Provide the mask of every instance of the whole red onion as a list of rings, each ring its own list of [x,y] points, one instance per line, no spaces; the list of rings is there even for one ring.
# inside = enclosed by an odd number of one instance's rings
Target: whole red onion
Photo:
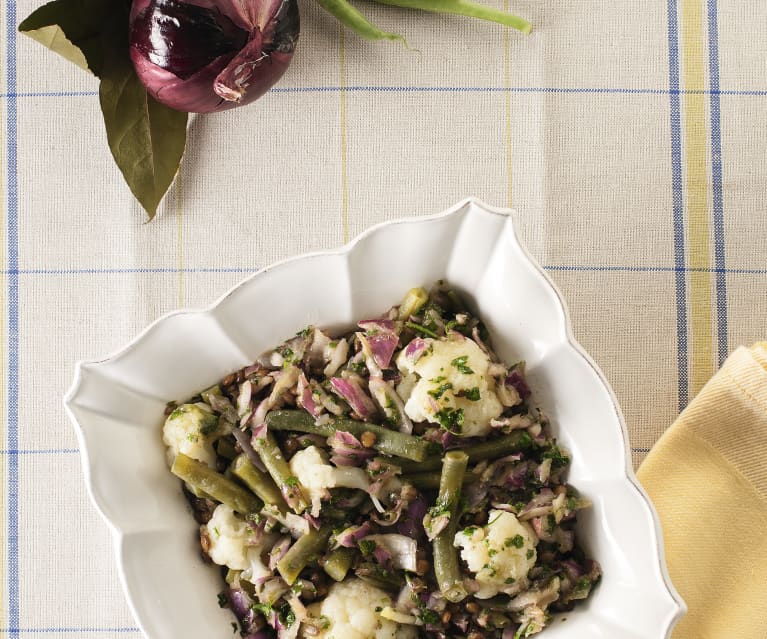
[[[133,0],[130,18],[130,54],[138,77],[153,97],[167,106],[182,111],[205,113],[224,110],[252,102],[268,91],[280,78],[290,64],[298,38],[300,24],[297,0]]]

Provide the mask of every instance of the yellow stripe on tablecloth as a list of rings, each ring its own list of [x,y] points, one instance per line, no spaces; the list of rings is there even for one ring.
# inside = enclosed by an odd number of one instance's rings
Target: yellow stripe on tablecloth
[[[697,394],[715,370],[713,349],[712,302],[710,264],[710,225],[709,221],[707,156],[708,144],[704,88],[705,88],[703,46],[703,0],[684,0],[682,8],[682,24],[684,76],[685,149],[688,240],[689,292],[690,341],[691,347],[690,367],[691,395]]]
[[[349,241],[348,214],[347,160],[347,148],[346,131],[347,133],[346,96],[345,45],[344,27],[339,23],[339,42],[340,92],[340,144],[342,211],[342,235],[344,244]]]
[[[183,230],[182,207],[182,171],[183,165],[180,163],[176,178],[176,204],[177,226],[177,233],[178,273],[178,303],[179,307],[183,307],[184,303],[184,289],[183,266]]]
[[[504,70],[505,84],[506,146],[507,195],[507,206],[512,209],[513,203],[513,174],[512,155],[511,96],[510,88],[511,84],[510,27],[504,27]],[[504,10],[508,13],[510,9],[509,0],[504,0]]]

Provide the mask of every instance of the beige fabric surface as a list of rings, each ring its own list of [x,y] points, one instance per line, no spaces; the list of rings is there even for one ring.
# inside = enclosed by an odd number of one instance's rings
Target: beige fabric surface
[[[2,255],[0,329],[2,426],[0,450],[0,635],[100,638],[139,637],[120,590],[108,530],[89,503],[82,479],[76,439],[60,405],[78,359],[100,357],[123,345],[147,323],[173,308],[205,306],[252,271],[295,253],[338,246],[372,224],[403,216],[433,214],[469,195],[519,210],[523,240],[562,290],[570,306],[575,335],[602,368],[617,394],[629,427],[636,465],[733,348],[764,338],[767,313],[767,267],[764,244],[767,228],[767,84],[765,70],[767,3],[730,0],[613,1],[607,0],[509,0],[512,9],[532,20],[535,30],[527,39],[493,24],[417,13],[365,3],[358,5],[383,28],[401,30],[411,47],[364,42],[344,32],[310,0],[301,0],[302,34],[295,60],[278,88],[250,107],[192,120],[182,171],[152,224],[133,201],[108,153],[93,78],[15,33],[16,24],[38,4],[38,0],[0,2],[0,182]]]

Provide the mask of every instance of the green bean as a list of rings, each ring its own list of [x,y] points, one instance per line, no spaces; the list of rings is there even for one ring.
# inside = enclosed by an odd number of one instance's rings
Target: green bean
[[[241,454],[235,458],[230,467],[234,475],[238,478],[255,494],[267,504],[275,504],[282,513],[286,510],[287,506],[280,491],[270,476],[254,467],[245,454]]]
[[[307,533],[303,534],[289,549],[277,565],[277,569],[288,585],[292,585],[296,580],[305,566],[314,560],[324,549],[332,531],[332,526],[326,525],[317,530],[312,529]]]
[[[372,433],[377,437],[373,447],[383,453],[416,461],[423,461],[432,447],[431,443],[417,437],[394,431],[379,425],[342,418],[323,424],[317,425],[311,415],[303,411],[279,410],[268,413],[266,419],[267,427],[273,430],[282,430],[303,432],[317,434],[328,437],[333,434],[336,430],[348,432],[359,438],[364,432]]]
[[[477,18],[494,22],[514,28],[526,35],[533,29],[529,22],[518,16],[467,0],[375,0],[380,3],[395,6],[420,10],[429,12],[453,14]]]
[[[437,490],[440,486],[441,474],[437,472],[425,472],[421,473],[414,473],[401,476],[401,480],[411,484],[420,490]],[[471,473],[464,474],[463,483],[465,485],[477,481],[477,476]]]
[[[245,488],[210,468],[204,463],[179,453],[174,462],[171,469],[172,473],[190,485],[208,495],[213,499],[229,506],[234,510],[242,514],[247,514],[259,511],[263,505],[259,499]]]
[[[363,38],[373,40],[378,40],[383,39],[404,41],[403,37],[397,34],[387,32],[380,30],[346,0],[318,0],[318,4],[346,26]]]
[[[286,503],[298,514],[302,513],[308,506],[305,490],[296,477],[292,475],[291,470],[273,435],[267,431],[265,436],[254,437],[251,442],[271,477],[279,488]]]
[[[340,547],[330,553],[327,557],[323,566],[324,571],[335,581],[339,582],[343,580],[351,567],[356,553],[353,548]]]
[[[227,438],[222,438],[217,441],[216,446],[216,451],[218,455],[225,458],[225,459],[232,460],[237,456],[237,452],[233,443]]]
[[[449,524],[432,540],[433,548],[434,570],[438,585],[443,595],[447,600],[455,603],[463,600],[468,594],[464,587],[458,563],[458,555],[453,543],[460,515],[458,507],[461,494],[461,486],[468,462],[468,455],[461,451],[448,451],[444,457],[438,496],[435,508],[449,513]]]
[[[532,443],[530,436],[525,430],[517,430],[508,435],[463,448],[462,451],[467,454],[470,462],[475,463],[480,461],[497,459],[513,453],[529,449]],[[430,457],[416,464],[406,462],[399,464],[403,474],[431,471],[439,469],[441,465],[440,457]]]
[[[355,571],[356,576],[370,584],[387,591],[395,592],[400,590],[404,586],[406,582],[404,575],[401,571],[387,570],[379,564],[370,562],[366,562],[361,564]]]
[[[406,320],[413,315],[415,315],[428,300],[428,292],[423,288],[411,288],[406,294],[398,310],[398,320]]]

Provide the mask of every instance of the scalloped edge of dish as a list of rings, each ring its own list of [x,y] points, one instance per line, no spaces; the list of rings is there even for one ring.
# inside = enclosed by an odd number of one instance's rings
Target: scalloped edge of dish
[[[670,610],[666,622],[665,639],[669,639],[674,627],[687,611],[686,605],[672,584],[666,566],[662,531],[657,514],[651,500],[637,479],[632,467],[627,427],[613,390],[602,371],[574,336],[568,307],[560,290],[520,240],[517,225],[518,214],[514,210],[491,206],[474,197],[468,197],[442,212],[424,216],[405,217],[383,222],[370,227],[338,249],[309,252],[280,260],[253,273],[232,287],[208,306],[201,308],[180,309],[164,314],[149,324],[124,346],[102,358],[78,361],[75,366],[75,376],[72,384],[63,399],[65,410],[74,427],[78,441],[84,477],[88,494],[94,506],[113,533],[119,575],[129,606],[143,633],[146,634],[130,591],[120,554],[125,532],[110,519],[95,493],[92,481],[90,454],[86,440],[85,430],[72,409],[87,370],[110,362],[135,349],[146,336],[171,318],[186,315],[212,315],[220,305],[238,290],[257,278],[261,278],[281,266],[321,256],[333,256],[348,257],[362,241],[384,229],[392,226],[437,220],[457,214],[472,205],[489,214],[510,219],[514,240],[525,258],[534,268],[554,294],[561,317],[566,345],[582,358],[595,373],[608,395],[618,422],[624,450],[624,478],[639,495],[653,524],[655,553],[666,593],[674,604],[675,610]]]

